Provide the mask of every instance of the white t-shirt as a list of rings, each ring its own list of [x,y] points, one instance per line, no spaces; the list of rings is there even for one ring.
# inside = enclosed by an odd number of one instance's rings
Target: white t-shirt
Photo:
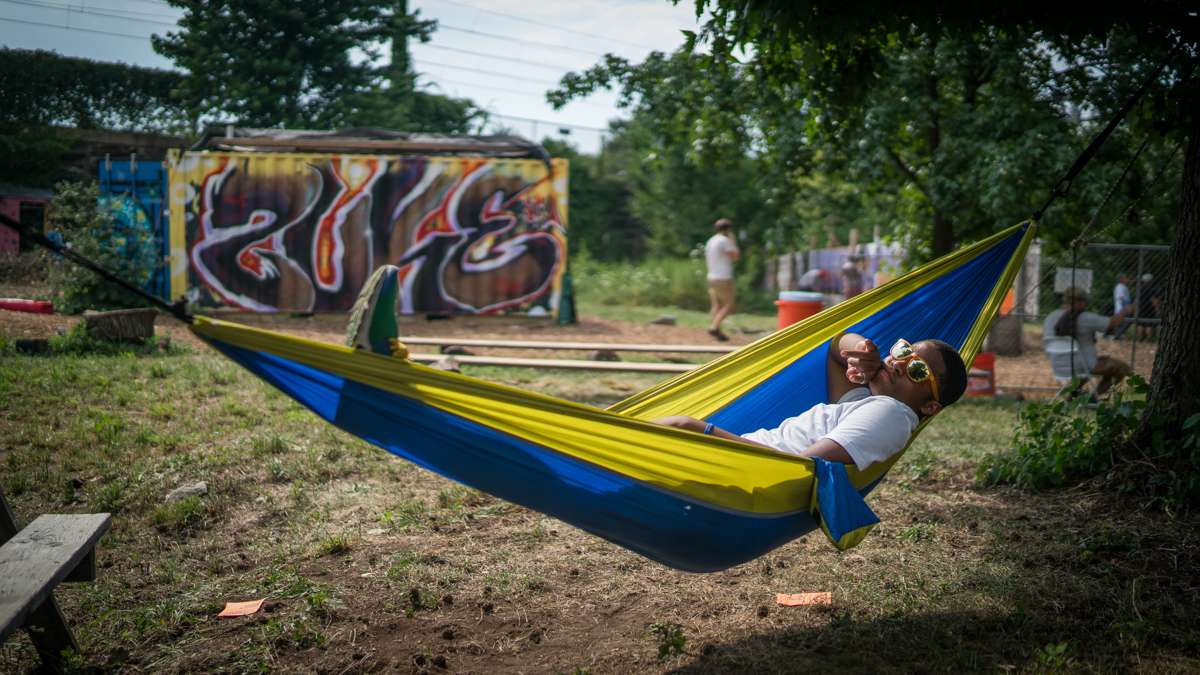
[[[1109,318],[1090,312],[1083,312],[1078,317],[1074,336],[1077,343],[1077,349],[1074,360],[1076,375],[1086,375],[1091,373],[1098,359],[1095,343],[1095,333],[1107,331]],[[1059,308],[1050,313],[1044,321],[1043,330],[1044,337],[1055,337],[1055,326],[1066,310]],[[1071,354],[1068,352],[1051,356],[1057,361],[1051,365],[1056,372],[1071,372]]]
[[[705,257],[708,271],[707,280],[729,280],[733,278],[733,259],[731,254],[736,254],[740,251],[732,238],[718,232],[708,239],[705,245]]]
[[[890,396],[872,395],[867,387],[858,387],[845,394],[836,404],[819,404],[800,415],[786,419],[775,429],[764,429],[741,435],[745,438],[767,445],[780,451],[799,455],[814,443],[823,438],[828,438],[844,448],[853,460],[858,469],[862,470],[875,463],[887,460],[905,447],[919,421],[917,415],[909,406]]]
[[[1127,285],[1119,282],[1114,288],[1113,294],[1114,302],[1114,314],[1121,312],[1132,300],[1130,291]]]

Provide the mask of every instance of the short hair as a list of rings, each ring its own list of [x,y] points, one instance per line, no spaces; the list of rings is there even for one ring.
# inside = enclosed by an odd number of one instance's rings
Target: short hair
[[[733,224],[732,221],[726,218],[721,218],[714,222],[714,229],[718,231],[726,230],[732,228]]]
[[[1089,299],[1089,295],[1087,289],[1080,287],[1071,286],[1064,289],[1062,296],[1064,304],[1072,304],[1076,302],[1082,302],[1086,303]]]
[[[941,357],[943,365],[942,372],[936,374],[938,380],[939,400],[943,407],[948,406],[960,399],[967,387],[967,370],[960,354],[953,346],[940,340],[930,339],[924,342],[934,345]]]

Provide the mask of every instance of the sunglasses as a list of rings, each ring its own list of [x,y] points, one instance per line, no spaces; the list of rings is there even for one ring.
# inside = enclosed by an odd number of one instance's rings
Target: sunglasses
[[[914,383],[929,381],[934,399],[940,401],[939,388],[931,367],[916,353],[911,343],[903,339],[899,339],[894,343],[889,352],[894,361],[905,363],[904,373]]]

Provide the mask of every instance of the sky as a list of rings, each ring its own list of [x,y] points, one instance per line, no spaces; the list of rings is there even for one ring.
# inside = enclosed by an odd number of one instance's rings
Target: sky
[[[415,68],[426,91],[469,98],[492,114],[492,132],[498,125],[537,141],[550,136],[567,140],[585,153],[599,150],[609,120],[626,116],[616,106],[613,92],[599,92],[556,111],[545,102],[544,91],[555,86],[562,74],[594,65],[607,52],[638,62],[653,50],[669,52],[684,44],[681,31],[697,28],[693,3],[683,0],[676,6],[668,0],[570,0],[563,2],[520,0],[409,0],[410,11],[419,10],[421,18],[438,20],[439,26],[430,43],[409,42]],[[46,49],[65,55],[169,69],[172,63],[152,50],[149,35],[171,31],[181,11],[160,0],[0,0],[0,45],[11,48]]]

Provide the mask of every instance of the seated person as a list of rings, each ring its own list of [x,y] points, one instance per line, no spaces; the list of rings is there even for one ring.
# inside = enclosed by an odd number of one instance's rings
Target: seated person
[[[820,404],[797,416],[786,419],[773,429],[762,429],[739,436],[692,417],[677,416],[658,419],[658,423],[758,445],[779,451],[856,465],[860,470],[890,458],[904,448],[921,419],[931,417],[959,399],[965,391],[967,375],[963,360],[952,346],[937,340],[927,340],[912,344],[900,339],[893,345],[887,357],[881,361],[877,347],[869,340],[854,334],[844,334],[831,345],[826,371],[830,403]]]
[[[1118,327],[1133,310],[1133,304],[1127,305],[1116,315],[1109,317],[1086,311],[1088,295],[1081,289],[1070,287],[1063,292],[1063,305],[1049,314],[1044,321],[1043,337],[1073,337],[1077,345],[1073,355],[1069,352],[1050,357],[1063,362],[1052,364],[1057,372],[1072,372],[1077,376],[1095,375],[1102,378],[1094,393],[1099,397],[1134,371],[1124,362],[1110,356],[1099,356],[1096,349],[1095,335]]]

